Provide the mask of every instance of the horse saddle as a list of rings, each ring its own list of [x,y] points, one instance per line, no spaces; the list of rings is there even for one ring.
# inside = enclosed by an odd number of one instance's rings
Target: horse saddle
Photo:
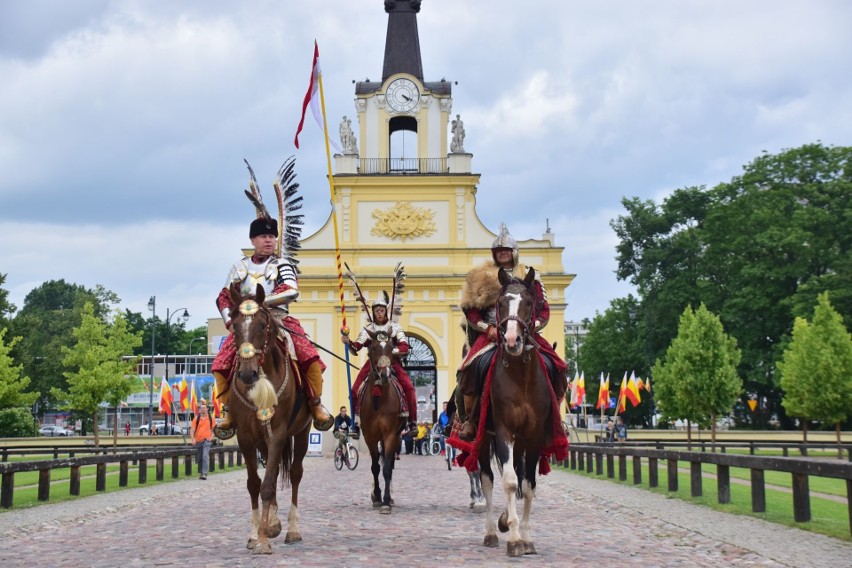
[[[404,392],[399,382],[394,374],[391,374],[391,379],[389,383],[397,392],[400,403],[400,416],[406,418],[409,416],[409,410]],[[365,380],[360,387],[358,392],[356,395],[359,402],[359,409],[363,405],[365,394],[368,388],[372,388],[370,380]]]

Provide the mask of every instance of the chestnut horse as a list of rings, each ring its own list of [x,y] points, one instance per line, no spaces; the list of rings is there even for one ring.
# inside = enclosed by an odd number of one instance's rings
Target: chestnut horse
[[[406,421],[401,415],[401,403],[392,369],[393,358],[396,354],[391,340],[386,334],[367,330],[370,340],[368,351],[369,363],[371,367],[366,381],[360,406],[361,430],[372,460],[373,487],[371,499],[374,508],[380,507],[380,513],[389,514],[394,503],[391,494],[391,481],[397,453],[400,447],[401,439],[400,433]],[[380,471],[384,479],[384,491],[382,492],[379,481]]]
[[[258,284],[255,297],[242,297],[235,286],[230,287],[231,299],[238,308],[232,316],[232,326],[237,354],[231,386],[230,412],[236,426],[239,448],[246,462],[248,477],[247,484],[252,510],[252,527],[247,546],[254,554],[271,554],[272,549],[268,539],[278,536],[282,528],[277,512],[276,482],[280,470],[283,485],[288,480],[291,487],[291,500],[285,544],[302,541],[298,523],[298,489],[303,476],[303,460],[307,451],[311,420],[303,392],[298,385],[298,369],[287,345],[288,338],[279,335],[275,319],[281,316],[263,304],[265,297],[264,289]],[[262,482],[257,471],[258,450],[267,463]],[[262,511],[258,511],[258,496],[262,501]]]
[[[523,280],[514,278],[503,270],[499,270],[499,281],[502,286],[496,305],[496,315],[499,338],[496,352],[490,370],[491,378],[483,395],[483,408],[487,408],[494,431],[484,430],[479,459],[482,486],[486,501],[486,527],[484,546],[497,547],[498,543],[492,511],[492,492],[495,478],[492,469],[492,457],[500,470],[506,498],[506,507],[497,524],[502,532],[508,532],[507,554],[512,557],[536,553],[530,535],[530,513],[536,485],[536,471],[542,451],[552,440],[553,401],[548,379],[534,338],[535,298],[532,288],[535,274],[531,268]],[[523,513],[520,519],[516,509],[516,500],[522,497]]]

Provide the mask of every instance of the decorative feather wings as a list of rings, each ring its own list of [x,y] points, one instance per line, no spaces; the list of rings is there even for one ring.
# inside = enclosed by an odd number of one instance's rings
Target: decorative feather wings
[[[302,208],[303,197],[296,195],[300,185],[295,180],[295,157],[290,156],[278,170],[273,186],[275,191],[278,208],[278,240],[276,250],[277,256],[288,260],[292,265],[297,273],[299,272],[296,253],[301,247],[300,240],[303,223],[303,215],[292,213]],[[255,207],[258,218],[272,218],[263,201],[254,171],[248,161],[244,159],[250,175],[249,190],[245,191],[246,196]]]
[[[397,323],[402,312],[404,282],[406,275],[401,262],[399,262],[394,269],[392,295],[388,311],[389,319]]]
[[[361,291],[353,272],[346,262],[343,263],[346,268],[346,275],[353,287],[355,292],[355,298],[362,304],[362,309],[366,315],[367,320],[372,324],[372,317],[365,298]]]

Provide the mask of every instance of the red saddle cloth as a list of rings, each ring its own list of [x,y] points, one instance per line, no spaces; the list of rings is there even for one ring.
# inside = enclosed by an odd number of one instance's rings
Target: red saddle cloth
[[[390,383],[397,393],[400,403],[400,416],[406,419],[409,415],[409,410],[404,391],[396,377],[397,376],[391,375]],[[358,408],[360,409],[362,405],[369,381],[365,380],[360,387],[356,397],[358,401]],[[381,396],[381,392],[380,388],[376,387],[378,392],[374,396]]]
[[[462,452],[457,461],[469,471],[473,472],[477,470],[479,453],[486,424],[487,416],[490,404],[490,394],[493,372],[495,363],[499,358],[494,356],[488,370],[484,384],[476,438],[471,442],[461,440],[458,436],[459,429],[455,424],[446,442]],[[551,470],[549,462],[552,455],[558,461],[563,461],[568,456],[568,438],[561,424],[561,419],[558,406],[559,404],[549,379],[547,383],[551,398],[552,413],[551,435],[552,443],[542,449],[539,461],[539,475],[547,475]],[[546,373],[546,366],[539,352],[539,361]]]

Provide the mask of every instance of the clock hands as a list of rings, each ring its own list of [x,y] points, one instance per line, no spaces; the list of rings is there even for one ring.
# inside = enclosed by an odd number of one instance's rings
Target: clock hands
[[[411,98],[402,93],[401,92],[401,97],[405,99],[406,101],[411,102],[412,100]]]

